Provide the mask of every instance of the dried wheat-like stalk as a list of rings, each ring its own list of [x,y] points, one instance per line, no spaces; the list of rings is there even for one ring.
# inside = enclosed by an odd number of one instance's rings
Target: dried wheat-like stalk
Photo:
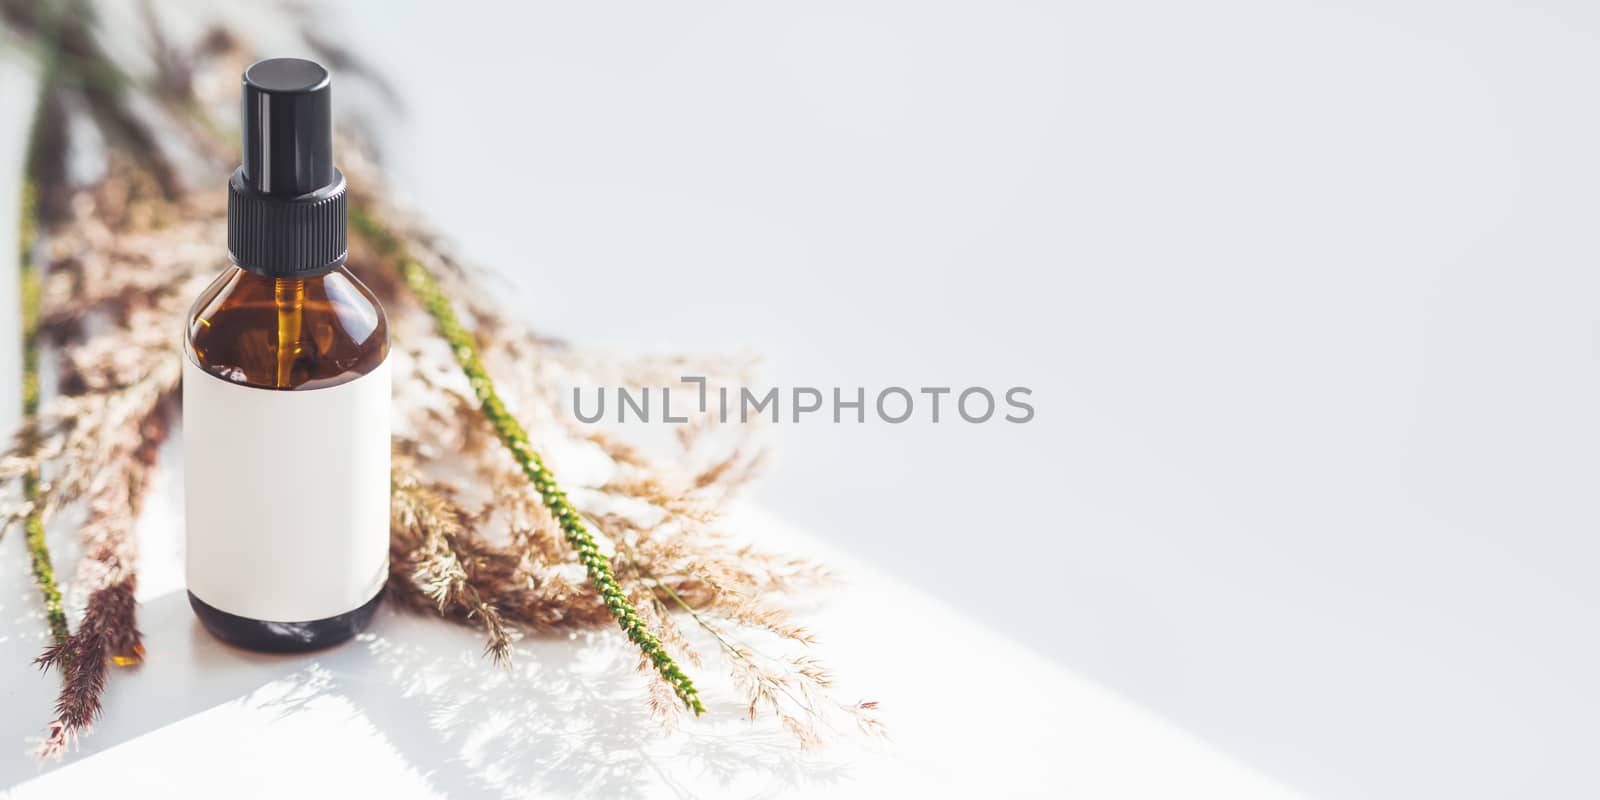
[[[78,393],[58,395],[37,406],[14,438],[11,450],[0,458],[0,482],[12,481],[54,464],[58,471],[48,483],[40,482],[23,507],[14,510],[0,524],[24,515],[44,522],[63,507],[81,497],[109,461],[120,433],[138,428],[167,399],[176,394],[183,356],[172,326],[205,283],[210,260],[186,259],[181,249],[166,263],[183,267],[178,280],[115,305],[115,333],[82,339],[70,335],[76,320],[57,314],[55,322],[41,329],[66,341],[58,355],[61,384],[71,386]],[[111,271],[138,271],[150,253],[161,250],[167,240],[219,235],[221,230],[215,219],[162,229],[125,233],[97,245],[93,255]],[[63,226],[63,239],[70,241],[79,226],[95,227],[92,204]],[[68,282],[77,263],[63,256],[52,267],[52,281]]]
[[[144,652],[136,620],[136,544],[132,533],[144,485],[155,462],[155,451],[166,435],[166,413],[155,408],[142,426],[117,430],[112,455],[88,495],[88,518],[78,531],[84,552],[73,580],[89,590],[85,611],[77,630],[49,648],[36,660],[42,668],[61,670],[64,688],[57,700],[56,714],[37,753],[44,758],[61,756],[78,735],[88,731],[101,711],[100,698],[110,663],[127,666],[139,663]]]
[[[60,381],[80,393],[55,397],[45,404],[36,418],[57,422],[49,447],[10,457],[35,471],[50,462],[57,466],[57,476],[41,489],[27,513],[43,522],[71,501],[84,497],[89,515],[79,531],[83,551],[73,581],[87,593],[86,606],[77,630],[54,642],[37,661],[42,667],[59,669],[64,679],[56,716],[38,750],[42,757],[60,756],[97,718],[109,662],[132,665],[142,657],[134,598],[137,580],[132,528],[158,445],[165,439],[173,414],[181,356],[171,326],[199,286],[196,278],[148,292],[139,303],[119,306],[117,335],[82,338],[62,336]],[[112,272],[137,271],[141,256],[171,232],[126,232],[92,251]],[[76,232],[102,224],[89,206],[79,203],[80,213],[62,227],[57,243],[74,240]],[[51,277],[73,278],[77,267],[62,257]],[[60,317],[45,329],[60,332],[70,321]],[[196,231],[179,229],[182,236]]]
[[[425,485],[402,455],[392,467],[391,494],[391,573],[414,587],[417,593],[431,600],[438,613],[478,620],[489,635],[484,650],[499,664],[509,663],[512,634],[497,608],[484,598],[472,576],[490,561],[507,556],[474,540],[467,529],[465,512],[431,486]]]

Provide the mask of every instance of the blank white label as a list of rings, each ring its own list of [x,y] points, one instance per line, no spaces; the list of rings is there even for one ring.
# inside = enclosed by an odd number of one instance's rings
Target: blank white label
[[[389,540],[391,374],[387,360],[371,373],[339,386],[305,391],[271,390],[233,384],[206,372],[186,356],[182,390],[188,590],[209,605],[233,615],[272,622],[309,622],[354,611],[377,594],[387,577]]]

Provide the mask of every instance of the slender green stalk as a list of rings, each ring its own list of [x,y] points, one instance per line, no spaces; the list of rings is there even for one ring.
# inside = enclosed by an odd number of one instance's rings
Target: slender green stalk
[[[567,543],[575,549],[591,581],[628,639],[638,646],[686,707],[698,715],[706,711],[691,680],[668,654],[658,637],[650,632],[618,584],[609,561],[528,440],[527,433],[505,407],[479,357],[474,337],[460,324],[449,301],[424,265],[407,255],[400,240],[379,221],[359,208],[350,210],[350,223],[384,255],[395,260],[409,289],[433,319],[442,337],[449,343],[480,404],[481,410],[523,471],[562,530]]]
[[[46,128],[60,67],[61,33],[65,9],[40,4],[40,39],[48,43],[44,55],[38,95],[29,131],[22,186],[19,225],[19,289],[22,348],[22,415],[25,420],[37,414],[40,402],[39,353],[39,324],[42,283],[39,267],[34,258],[39,230],[40,209],[39,180]],[[41,477],[36,469],[22,477],[22,499],[29,507],[24,523],[25,542],[30,555],[31,568],[41,594],[53,640],[58,645],[66,640],[70,632],[46,539],[44,521],[37,505],[41,495]]]
[[[22,344],[22,416],[28,419],[38,412],[40,399],[38,322],[41,291],[41,279],[33,255],[37,230],[36,188],[30,173],[23,181],[21,217],[19,227],[19,289],[21,309]],[[30,508],[24,521],[25,542],[30,555],[32,571],[42,596],[48,623],[54,640],[59,644],[67,638],[69,629],[47,543],[42,517],[36,506],[40,498],[40,476],[37,471],[31,471],[21,480],[23,500]]]

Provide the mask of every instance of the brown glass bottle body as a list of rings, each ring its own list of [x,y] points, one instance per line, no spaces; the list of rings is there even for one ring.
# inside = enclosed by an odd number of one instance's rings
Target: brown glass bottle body
[[[343,266],[314,278],[275,279],[232,266],[203,292],[192,308],[187,324],[187,354],[203,370],[232,383],[277,390],[316,390],[348,382],[375,370],[388,356],[387,320],[375,296]]]
[[[266,277],[235,266],[226,270],[198,297],[186,321],[186,357],[202,370],[229,383],[260,389],[287,391],[316,391],[346,384],[373,372],[385,362],[389,347],[387,321],[376,296],[343,266],[318,277],[291,279]],[[237,616],[207,604],[191,592],[188,597],[198,618],[214,636],[233,644],[261,651],[288,652],[319,649],[345,641],[366,627],[374,616],[381,594],[349,612],[322,619],[291,622],[260,620]],[[248,491],[271,491],[271,487],[240,487]],[[282,503],[296,503],[295,497],[282,497]]]

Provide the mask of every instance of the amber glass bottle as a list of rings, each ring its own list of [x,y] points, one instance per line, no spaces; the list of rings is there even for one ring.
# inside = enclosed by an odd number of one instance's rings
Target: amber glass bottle
[[[312,61],[276,59],[255,64],[244,75],[244,163],[229,182],[229,253],[234,263],[198,298],[187,320],[184,387],[187,577],[191,605],[206,628],[225,641],[254,649],[288,651],[321,648],[347,639],[369,624],[388,570],[389,392],[387,323],[377,298],[346,269],[346,183],[332,164],[331,105],[328,73]]]
[[[303,391],[337,386],[372,372],[386,359],[388,350],[387,323],[376,297],[343,266],[316,278],[268,278],[239,267],[228,268],[195,302],[188,325],[188,354],[201,369],[229,382],[264,389]]]

